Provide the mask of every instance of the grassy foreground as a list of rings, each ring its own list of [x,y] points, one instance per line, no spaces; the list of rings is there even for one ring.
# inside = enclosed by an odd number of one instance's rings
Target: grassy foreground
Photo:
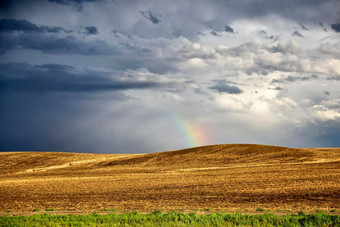
[[[109,214],[101,215],[97,214],[83,215],[52,215],[44,214],[28,216],[0,216],[0,226],[340,226],[340,215],[330,215],[326,213],[306,214],[302,212],[298,214],[283,215],[279,216],[274,214],[248,215],[237,213],[230,214],[226,213],[197,214],[195,213],[180,213],[176,212],[162,213],[159,211],[154,211],[153,213],[145,214],[141,214],[137,212],[118,214]]]

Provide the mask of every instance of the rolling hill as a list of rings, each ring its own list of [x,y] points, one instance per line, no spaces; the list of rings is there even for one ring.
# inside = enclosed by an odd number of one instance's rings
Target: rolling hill
[[[340,148],[304,148],[300,149],[262,145],[242,144],[230,144],[206,146],[181,150],[147,154],[92,154],[49,152],[0,152],[0,212],[11,210],[18,212],[30,212],[36,208],[44,209],[49,208],[66,212],[90,212],[111,209],[148,211],[157,209],[170,210],[178,209],[183,210],[210,209],[232,211],[253,211],[259,207],[272,210],[288,210],[293,211],[322,209],[328,211],[332,209],[340,209]]]

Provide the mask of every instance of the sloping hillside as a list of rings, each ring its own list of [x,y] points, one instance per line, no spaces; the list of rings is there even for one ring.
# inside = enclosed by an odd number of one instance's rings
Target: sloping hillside
[[[85,166],[93,164],[97,164],[102,161],[113,160],[117,158],[125,157],[127,155],[116,155],[94,154],[67,153],[59,152],[0,152],[0,164],[1,174],[26,173],[45,170],[45,171],[57,169],[68,168],[78,166]]]
[[[53,152],[4,152],[0,153],[0,168],[3,173],[25,173],[77,167],[79,168],[83,166],[88,167],[122,167],[126,168],[130,166],[133,167],[164,168],[170,167],[183,169],[184,168],[214,167],[229,166],[289,163],[299,163],[328,162],[340,160],[340,148],[307,148],[299,149],[283,147],[263,145],[245,144],[227,144],[225,145],[215,145],[179,150],[147,154],[139,154],[135,155],[131,154],[92,154]]]
[[[298,149],[265,145],[243,144],[231,144],[229,145],[215,145],[165,152],[147,154],[135,157],[128,157],[115,160],[106,164],[107,165],[125,165],[148,166],[148,167],[159,166],[168,167],[166,166],[191,167],[223,166],[245,164],[265,164],[285,163],[308,162],[329,161],[340,160],[340,149],[324,149]]]
[[[298,149],[260,145],[238,144],[208,146],[174,151],[146,154],[84,154],[49,152],[0,152],[0,213],[10,209],[16,212],[29,212],[36,208],[44,209],[51,208],[65,212],[92,212],[104,209],[110,209],[150,211],[158,209],[169,210],[179,209],[181,210],[212,209],[232,211],[253,211],[258,207],[274,210],[290,210],[294,211],[322,209],[328,211],[332,209],[340,209],[340,148],[308,148]]]

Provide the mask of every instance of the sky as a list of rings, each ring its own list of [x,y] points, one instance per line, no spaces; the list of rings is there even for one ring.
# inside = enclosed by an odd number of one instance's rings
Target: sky
[[[24,1],[2,0],[0,4],[0,151],[52,151],[104,153],[149,153],[214,144],[249,143],[296,147],[340,147],[340,5],[338,0],[175,0],[171,1],[159,0],[28,0]]]

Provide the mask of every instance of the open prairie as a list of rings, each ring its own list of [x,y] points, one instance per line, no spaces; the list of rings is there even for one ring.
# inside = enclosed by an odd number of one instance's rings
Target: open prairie
[[[118,155],[114,154],[89,154],[46,152],[0,152],[0,212],[11,210],[15,212],[30,212],[37,207],[42,210],[49,208],[66,212],[91,212],[109,209],[148,211],[158,210],[192,210],[205,209],[222,210],[231,212],[238,211],[251,212],[260,207],[264,209],[287,211],[314,211],[318,209],[327,211],[340,209],[340,148],[308,148],[298,149],[260,145],[230,144],[232,145],[215,145],[182,150],[147,154]]]

